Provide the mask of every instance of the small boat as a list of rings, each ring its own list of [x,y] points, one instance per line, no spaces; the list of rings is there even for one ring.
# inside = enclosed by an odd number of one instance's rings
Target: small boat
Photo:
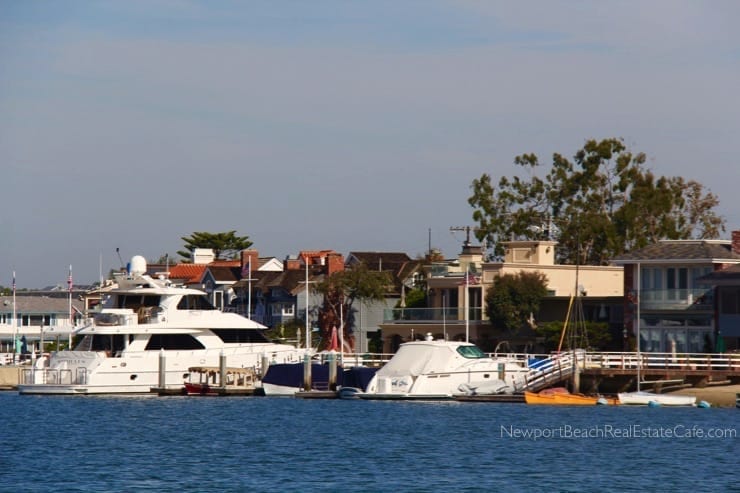
[[[626,392],[618,394],[619,403],[623,405],[633,405],[688,406],[692,406],[696,405],[696,397],[692,396],[671,394],[659,394],[642,391]]]
[[[526,404],[549,405],[615,405],[619,403],[616,398],[607,398],[600,396],[588,396],[581,394],[572,394],[566,388],[560,387],[555,388],[546,389],[537,393],[526,391],[524,393]]]
[[[189,380],[184,383],[185,393],[191,396],[213,396],[236,395],[251,395],[255,393],[257,380],[255,371],[251,368],[224,368],[223,372],[225,375],[225,385],[221,383],[222,368],[218,367],[202,366],[188,368],[189,376]]]

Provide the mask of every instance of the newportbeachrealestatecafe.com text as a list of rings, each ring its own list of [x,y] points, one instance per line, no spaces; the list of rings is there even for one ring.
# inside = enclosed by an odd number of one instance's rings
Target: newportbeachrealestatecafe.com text
[[[557,427],[521,427],[500,425],[500,438],[507,438],[528,440],[557,439],[650,439],[654,438],[677,439],[737,439],[737,428],[709,428],[696,425],[653,426],[646,426],[637,424],[626,426],[615,426],[607,424],[594,425],[585,427],[579,427],[565,424]]]

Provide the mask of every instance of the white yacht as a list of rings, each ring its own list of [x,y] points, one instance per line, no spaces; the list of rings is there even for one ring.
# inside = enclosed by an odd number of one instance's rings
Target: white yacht
[[[146,260],[140,256],[134,256],[126,272],[116,275],[117,287],[110,292],[101,309],[91,320],[73,333],[79,341],[73,350],[58,351],[36,361],[33,367],[23,371],[18,389],[20,394],[93,394],[150,393],[153,387],[162,387],[162,377],[166,388],[182,387],[189,376],[188,368],[198,366],[219,366],[221,354],[225,355],[229,367],[260,369],[263,363],[288,363],[301,361],[305,350],[289,345],[271,343],[263,334],[264,326],[235,313],[226,313],[214,308],[203,291],[175,286],[164,276],[146,276]]]
[[[433,340],[428,334],[426,340],[402,343],[397,353],[375,375],[368,385],[366,391],[357,395],[363,399],[451,399],[456,395],[510,393],[521,386],[526,376],[530,371],[525,362],[506,357],[491,358],[472,343],[438,340]]]

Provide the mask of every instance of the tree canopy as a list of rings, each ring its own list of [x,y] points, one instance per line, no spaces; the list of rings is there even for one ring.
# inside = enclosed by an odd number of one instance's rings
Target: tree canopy
[[[570,161],[556,152],[553,156],[551,168],[543,179],[534,175],[540,164],[538,157],[532,153],[515,157],[515,164],[528,170],[530,179],[500,177],[497,187],[489,174],[484,174],[470,185],[474,194],[467,200],[474,209],[473,218],[477,223],[476,237],[491,246],[493,255],[503,254],[501,242],[514,239],[551,239],[559,243],[557,258],[560,263],[603,265],[616,256],[664,239],[716,238],[725,230],[724,220],[713,211],[719,203],[718,198],[696,181],[677,177],[656,176],[645,167],[646,157],[644,153],[634,153],[627,148],[622,139],[612,138],[599,141],[589,139]]]
[[[369,269],[363,262],[348,269],[334,273],[315,285],[314,290],[319,293],[324,295],[324,302],[319,314],[319,324],[323,339],[327,340],[332,326],[337,326],[340,330],[344,330],[345,340],[352,340],[355,316],[353,305],[355,301],[382,301],[392,284],[392,279],[388,272]],[[344,328],[341,327],[340,318],[344,320]]]
[[[486,296],[486,313],[494,327],[514,333],[531,321],[532,316],[539,312],[541,301],[547,294],[547,278],[542,272],[520,272],[516,274],[504,274],[495,278],[492,289],[488,290]]]
[[[229,259],[233,258],[242,250],[251,247],[253,243],[250,241],[248,236],[236,236],[236,230],[218,233],[202,232],[195,232],[188,236],[180,237],[185,243],[185,249],[176,253],[186,261],[192,261],[193,257],[193,253],[196,248],[209,248],[213,250],[216,259]]]

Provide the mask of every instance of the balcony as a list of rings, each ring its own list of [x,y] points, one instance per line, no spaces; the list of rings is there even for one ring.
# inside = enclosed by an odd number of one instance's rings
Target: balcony
[[[699,288],[695,289],[674,289],[640,290],[640,308],[646,310],[677,310],[710,311],[713,309],[713,290],[704,288]]]
[[[383,319],[384,323],[417,323],[421,322],[438,323],[446,322],[451,323],[455,323],[459,321],[464,321],[464,309],[455,307],[449,307],[447,308],[397,308],[384,310]],[[482,320],[482,308],[478,307],[477,308],[471,307],[469,310],[469,321],[478,321]]]

